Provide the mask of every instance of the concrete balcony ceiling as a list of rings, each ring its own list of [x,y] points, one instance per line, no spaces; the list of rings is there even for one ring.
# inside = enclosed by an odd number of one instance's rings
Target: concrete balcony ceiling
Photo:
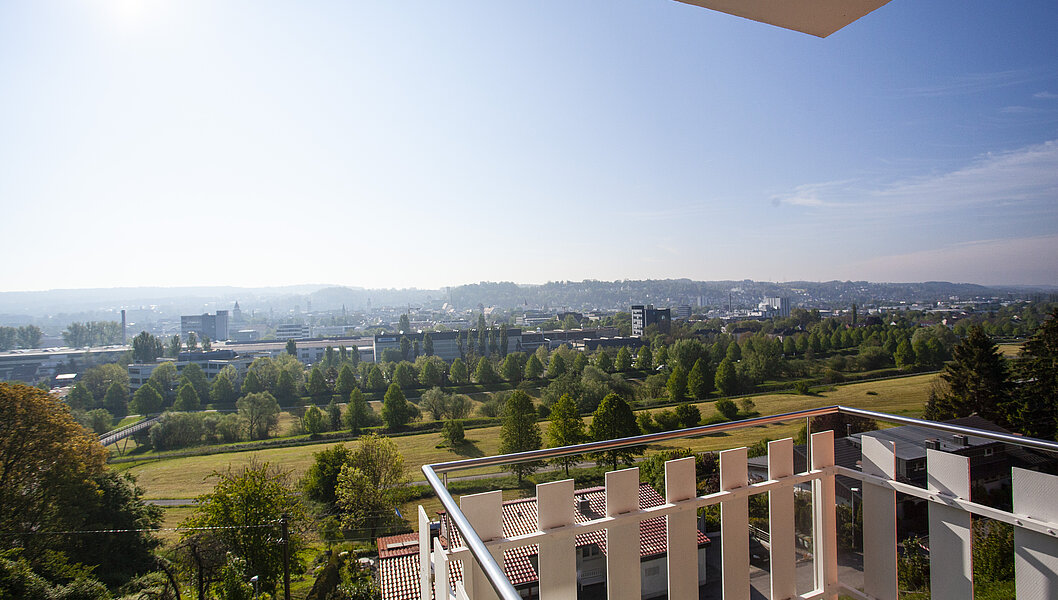
[[[838,30],[889,2],[889,0],[679,0],[679,1],[756,21],[821,37],[826,37]]]

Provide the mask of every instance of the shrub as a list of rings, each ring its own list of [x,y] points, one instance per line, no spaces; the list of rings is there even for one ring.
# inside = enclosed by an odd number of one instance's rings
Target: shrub
[[[441,435],[446,444],[451,447],[455,447],[461,444],[465,441],[465,434],[463,426],[461,422],[457,420],[447,420],[444,424]]]
[[[734,420],[738,415],[738,407],[734,402],[726,398],[722,398],[716,402],[716,408],[719,413],[728,420]]]

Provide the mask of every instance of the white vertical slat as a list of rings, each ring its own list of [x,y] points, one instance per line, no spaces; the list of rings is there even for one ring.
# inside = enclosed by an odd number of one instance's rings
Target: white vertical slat
[[[864,481],[862,488],[864,592],[879,600],[898,600],[896,507],[896,491]],[[890,441],[882,441],[865,434],[862,438],[862,471],[867,474],[894,480],[896,476],[895,444]]]
[[[431,600],[431,594],[430,549],[430,521],[422,505],[418,505],[419,568],[420,575],[419,588],[419,594],[420,600]]]
[[[796,548],[794,514],[794,487],[790,485],[774,489],[769,492],[769,518],[771,599],[776,600],[786,600],[796,596]],[[778,480],[794,475],[793,442],[791,438],[768,442],[768,459],[769,479]]]
[[[698,597],[698,554],[696,518],[696,511],[692,507],[667,516],[667,558],[668,598],[685,598]],[[666,499],[667,503],[675,503],[696,497],[696,483],[695,458],[693,456],[665,462],[665,479]]]
[[[815,588],[823,591],[823,598],[836,600],[838,596],[836,518],[835,480],[832,474],[813,481],[813,534],[815,581]],[[811,435],[811,464],[813,470],[834,466],[834,431],[828,430]]]
[[[461,581],[457,581],[455,587],[455,599],[458,600],[471,600],[471,599],[466,590],[464,583]]]
[[[748,497],[721,502],[722,587],[724,600],[746,599],[750,597],[749,569],[748,510]],[[720,490],[725,491],[737,489],[748,486],[747,460],[747,449],[743,447],[720,452]]]
[[[1015,526],[1015,580],[1017,599],[1022,600],[1048,600],[1058,597],[1058,538]],[[1051,523],[1058,523],[1058,477],[1014,467],[1012,475],[1013,512]]]
[[[433,586],[435,600],[449,600],[450,596],[450,586],[448,564],[448,557],[443,548],[439,538],[433,539],[433,565],[434,579]]]
[[[538,568],[540,599],[545,600],[575,598],[577,590],[575,537],[571,535],[565,536],[550,535],[542,538],[538,546]],[[542,532],[574,524],[574,479],[569,479],[537,485],[538,511],[538,530]]]
[[[502,491],[495,490],[490,492],[461,496],[460,501],[460,508],[475,531],[484,543],[502,536],[503,515],[502,510]],[[463,579],[468,595],[477,600],[490,600],[498,597],[495,591],[477,562],[471,556],[463,560]],[[494,551],[493,555],[499,565],[503,567],[502,551]]]
[[[638,522],[631,520],[620,520],[606,530],[607,572],[607,596],[609,600],[633,599],[638,600],[641,596],[640,539]],[[607,472],[605,476],[606,500],[606,513],[608,517],[617,517],[622,514],[639,510],[639,471],[637,467],[615,471]]]
[[[931,598],[935,600],[961,600],[973,597],[973,587],[971,561],[971,514],[960,509],[951,507],[936,501],[930,501],[928,509],[929,529]],[[927,467],[928,489],[936,495],[970,499],[970,481],[969,458],[927,448]]]

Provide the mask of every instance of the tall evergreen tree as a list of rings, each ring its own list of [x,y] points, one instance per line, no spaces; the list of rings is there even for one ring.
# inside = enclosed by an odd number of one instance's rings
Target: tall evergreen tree
[[[343,398],[347,398],[350,393],[356,386],[356,381],[354,372],[349,364],[344,364],[341,369],[336,383],[335,390],[338,395]]]
[[[295,340],[291,339],[287,341],[285,349],[287,354],[296,358],[297,356],[297,348]]]
[[[637,356],[636,363],[635,365],[638,370],[652,370],[653,366],[653,354],[649,346],[641,347]]]
[[[622,346],[617,353],[614,363],[615,370],[619,372],[624,372],[630,369],[632,364],[630,352],[626,346]]]
[[[433,338],[430,333],[425,333],[423,339],[423,351],[425,356],[429,357],[433,356],[434,352]]]
[[[548,448],[570,446],[582,443],[586,439],[584,422],[578,413],[577,405],[569,394],[563,394],[560,398],[551,408],[547,433],[547,444]],[[552,458],[550,462],[563,467],[567,478],[569,475],[569,468],[577,463],[580,459],[579,455]]]
[[[499,346],[500,358],[506,358],[508,353],[509,345],[509,338],[506,324],[502,324],[501,328]]]
[[[508,398],[505,404],[505,414],[500,434],[501,440],[500,453],[505,454],[535,450],[541,447],[541,434],[536,419],[536,413],[531,398],[523,390],[515,390]],[[538,461],[524,463],[512,464],[504,468],[517,476],[520,486],[524,476],[532,473],[538,469],[542,464]]]
[[[948,391],[939,398],[931,414],[927,418],[938,420],[962,417],[974,414],[1003,425],[1011,424],[1006,405],[1009,398],[1009,378],[1007,364],[995,344],[979,327],[973,326],[966,337],[953,350],[953,360],[946,365],[940,377],[948,384]]]
[[[599,441],[617,439],[639,435],[641,432],[630,405],[615,393],[609,393],[602,401],[594,412],[589,430],[589,434],[592,440]],[[634,455],[640,454],[644,451],[642,447],[631,447],[605,451],[597,454],[597,458],[600,462],[611,465],[611,469],[616,470],[619,461],[630,465]]]
[[[185,383],[178,389],[177,398],[173,406],[174,410],[179,411],[194,411],[199,409],[199,397],[193,385],[189,383]]]
[[[707,372],[702,359],[700,357],[694,364],[687,378],[687,383],[688,393],[694,398],[700,400],[705,399],[712,390],[713,384],[713,376]]]
[[[382,417],[386,424],[388,429],[392,431],[396,431],[402,428],[411,420],[412,412],[404,395],[399,386],[395,383],[390,385],[385,394],[382,409]]]
[[[1054,440],[1058,413],[1058,309],[1055,309],[1039,327],[1035,333],[1022,347],[1014,371],[1018,383],[1014,396],[1015,400],[1011,417],[1020,432],[1030,436]]]
[[[715,378],[715,387],[722,395],[727,396],[736,394],[738,390],[738,377],[732,361],[728,358],[724,358],[720,363],[716,371]]]
[[[666,386],[670,401],[681,402],[686,398],[687,388],[687,376],[682,367],[677,363],[673,369],[668,379]]]

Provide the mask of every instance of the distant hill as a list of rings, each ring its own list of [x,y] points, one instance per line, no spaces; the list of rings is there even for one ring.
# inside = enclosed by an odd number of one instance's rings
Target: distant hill
[[[152,308],[159,314],[193,314],[231,308],[237,300],[245,310],[270,311],[280,314],[294,309],[320,311],[340,310],[361,311],[371,308],[439,308],[446,303],[459,310],[481,307],[516,308],[627,309],[631,304],[650,303],[660,306],[692,305],[733,306],[755,306],[763,296],[788,296],[793,304],[821,308],[882,303],[946,301],[954,297],[963,300],[994,297],[1032,298],[1041,294],[1053,294],[1058,288],[990,287],[974,284],[942,282],[877,283],[862,281],[795,282],[721,281],[695,281],[687,279],[660,280],[560,281],[529,285],[510,282],[483,282],[456,286],[440,290],[418,289],[373,289],[317,284],[255,288],[223,287],[160,287],[0,292],[0,324],[21,323],[46,317],[62,324],[67,316],[70,320],[113,319],[120,309]]]

